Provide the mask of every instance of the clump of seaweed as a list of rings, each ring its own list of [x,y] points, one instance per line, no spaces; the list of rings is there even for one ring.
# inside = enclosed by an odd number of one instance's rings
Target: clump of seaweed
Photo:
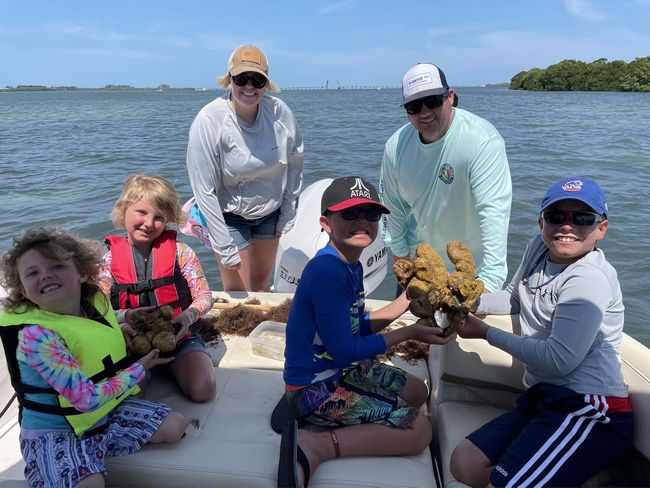
[[[397,356],[404,360],[410,364],[415,364],[421,359],[428,360],[428,355],[429,345],[415,340],[407,340],[388,349],[384,354],[376,356],[376,359],[382,361],[390,361],[392,357]],[[407,325],[402,321],[396,321],[381,332],[384,333],[394,330],[400,326]]]
[[[224,309],[216,316],[209,316],[205,318],[200,333],[204,340],[208,342],[218,340],[220,335],[234,335],[246,337],[262,322],[268,320],[286,323],[291,305],[291,300],[287,299],[279,305],[272,307],[267,311],[260,310],[248,305],[256,306],[261,304],[260,300],[256,298],[251,298],[245,302],[231,308]],[[218,299],[217,303],[229,303],[224,299]]]
[[[291,299],[287,298],[284,302],[274,307],[268,312],[266,313],[265,320],[270,320],[278,322],[287,323],[290,309],[292,303]]]
[[[221,334],[230,334],[247,337],[255,328],[259,323],[266,319],[263,312],[247,307],[243,303],[233,308],[222,310],[217,319],[215,325]]]

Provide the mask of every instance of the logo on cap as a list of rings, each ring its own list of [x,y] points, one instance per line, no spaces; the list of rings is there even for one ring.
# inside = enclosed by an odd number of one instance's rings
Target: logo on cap
[[[262,64],[261,55],[260,51],[256,49],[255,50],[251,49],[246,49],[242,51],[241,60],[243,62],[252,62],[258,64]]]
[[[571,180],[564,182],[562,185],[562,189],[566,191],[573,192],[579,191],[582,189],[583,183],[581,180]]]
[[[369,199],[373,199],[371,197],[370,191],[364,184],[361,178],[355,178],[355,183],[350,189],[350,198],[356,197],[360,197]]]
[[[433,82],[432,77],[430,73],[421,73],[415,77],[408,80],[407,83],[409,89],[413,87],[414,86],[424,83],[431,83]]]

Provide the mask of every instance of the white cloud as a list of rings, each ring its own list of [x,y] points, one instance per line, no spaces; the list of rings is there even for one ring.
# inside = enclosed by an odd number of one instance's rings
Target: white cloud
[[[51,26],[50,29],[56,33],[63,34],[74,37],[83,38],[88,40],[104,42],[122,42],[137,39],[135,35],[125,33],[112,30],[99,29],[93,26],[87,25],[73,25],[71,26]]]
[[[154,55],[147,51],[132,49],[121,49],[109,48],[105,49],[99,48],[81,48],[77,49],[64,49],[59,51],[69,54],[96,57],[118,58],[125,59],[150,60],[169,60],[172,59],[166,56]]]
[[[564,0],[565,8],[570,14],[579,19],[589,21],[600,21],[606,18],[604,15],[588,3],[587,0]]]
[[[319,10],[319,13],[324,14],[347,11],[351,10],[356,7],[358,0],[344,0],[342,1],[336,2],[332,4],[327,5],[323,7]]]

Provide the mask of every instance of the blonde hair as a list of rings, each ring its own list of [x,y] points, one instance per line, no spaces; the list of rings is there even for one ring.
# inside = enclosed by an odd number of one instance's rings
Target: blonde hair
[[[173,185],[167,180],[161,176],[141,174],[135,174],[128,178],[124,185],[120,196],[116,202],[111,213],[111,219],[115,228],[120,229],[125,227],[125,213],[127,208],[131,205],[141,200],[146,199],[154,206],[163,213],[168,223],[175,223],[178,227],[182,227],[187,221],[187,216],[181,207],[178,195]]]
[[[23,295],[24,291],[18,268],[18,260],[28,251],[33,249],[46,258],[54,260],[71,260],[80,275],[86,277],[86,281],[81,284],[81,302],[92,303],[95,295],[99,293],[103,295],[99,283],[103,263],[100,242],[82,238],[66,230],[55,227],[37,227],[28,230],[18,237],[14,237],[12,247],[3,253],[0,259],[0,265],[2,269],[2,286],[7,290],[7,297],[2,300],[2,304],[8,311],[15,312],[38,307]]]

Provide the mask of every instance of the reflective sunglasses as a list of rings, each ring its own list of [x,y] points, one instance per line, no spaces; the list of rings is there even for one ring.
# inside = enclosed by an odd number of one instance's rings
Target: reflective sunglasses
[[[414,100],[405,104],[404,107],[407,113],[411,115],[419,114],[421,112],[423,103],[429,109],[435,109],[441,106],[447,98],[449,92],[438,95],[434,95]]]
[[[254,88],[260,89],[264,87],[267,83],[267,79],[263,76],[261,74],[249,72],[245,72],[237,75],[232,76],[232,80],[236,85],[241,87],[246,86],[250,80]]]
[[[542,217],[545,222],[554,225],[559,225],[564,223],[568,219],[573,225],[582,226],[590,226],[602,221],[603,217],[599,214],[587,211],[571,212],[567,212],[560,210],[546,210],[542,212]]]
[[[382,213],[374,208],[370,208],[350,207],[339,212],[342,218],[347,221],[353,221],[359,218],[361,214],[367,221],[374,222],[378,222],[381,218]]]

